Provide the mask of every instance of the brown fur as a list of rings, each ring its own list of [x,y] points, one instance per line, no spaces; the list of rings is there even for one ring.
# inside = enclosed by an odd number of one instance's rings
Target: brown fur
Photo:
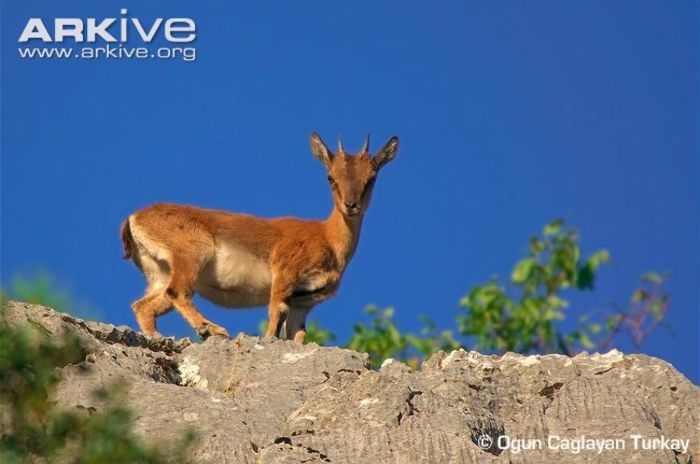
[[[394,136],[373,158],[368,154],[367,143],[361,152],[351,157],[341,149],[334,155],[316,134],[312,134],[312,152],[326,165],[335,207],[325,221],[303,220],[289,217],[270,219],[175,204],[153,204],[131,215],[122,226],[121,233],[126,258],[131,258],[144,271],[148,284],[145,295],[132,306],[141,329],[149,335],[156,334],[156,318],[173,307],[204,337],[214,334],[229,336],[225,329],[205,319],[191,301],[196,290],[205,297],[232,307],[246,307],[267,304],[269,320],[266,337],[278,336],[282,325],[286,320],[286,336],[303,343],[306,316],[314,306],[335,294],[346,266],[354,254],[358,241],[363,217],[368,207],[378,169],[395,157],[399,140]],[[241,268],[232,259],[249,266]]]

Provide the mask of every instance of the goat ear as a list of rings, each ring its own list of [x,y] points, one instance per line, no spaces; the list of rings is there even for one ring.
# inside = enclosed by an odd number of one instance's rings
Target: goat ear
[[[378,170],[391,161],[395,158],[398,151],[399,143],[399,138],[396,136],[392,136],[389,140],[382,148],[373,158],[375,165]]]
[[[322,162],[326,169],[330,169],[331,163],[334,156],[327,146],[318,134],[314,132],[312,133],[310,138],[311,146],[311,150],[314,155]]]

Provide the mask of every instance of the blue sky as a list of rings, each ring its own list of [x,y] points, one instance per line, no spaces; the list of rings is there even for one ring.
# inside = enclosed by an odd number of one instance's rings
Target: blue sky
[[[551,2],[240,2],[22,2],[2,3],[2,284],[18,271],[46,268],[113,323],[135,325],[129,304],[143,293],[143,278],[130,262],[121,261],[120,223],[130,212],[156,201],[171,201],[269,216],[325,217],[332,206],[323,169],[309,151],[308,134],[316,130],[330,142],[342,135],[347,148],[359,149],[365,134],[371,130],[375,148],[393,134],[401,136],[400,155],[381,173],[357,253],[336,298],[316,308],[311,316],[346,339],[368,303],[396,306],[396,321],[404,330],[418,330],[420,313],[428,314],[442,327],[453,327],[461,295],[496,273],[504,277],[544,223],[559,216],[581,230],[583,251],[609,248],[613,262],[602,269],[594,292],[573,299],[572,316],[627,301],[641,274],[650,269],[671,271],[671,331],[659,331],[646,344],[643,351],[668,360],[698,383],[699,276],[698,57],[698,3],[689,1]],[[197,22],[197,60],[20,60],[17,39],[29,17],[42,17],[49,25],[54,17],[117,17],[123,7],[145,22],[158,17],[191,17]],[[255,332],[265,310],[235,311],[200,303],[206,315],[234,332]],[[160,328],[166,334],[192,334],[176,313],[163,317]],[[620,349],[632,349],[623,339]]]

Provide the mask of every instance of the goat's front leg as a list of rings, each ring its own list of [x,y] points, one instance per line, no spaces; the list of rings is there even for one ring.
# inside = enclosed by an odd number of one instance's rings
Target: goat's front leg
[[[269,339],[273,337],[279,337],[282,326],[287,319],[290,309],[289,305],[286,302],[292,294],[293,286],[293,281],[285,276],[274,276],[272,284],[270,301],[268,307],[268,325],[264,338]]]
[[[289,306],[282,301],[273,302],[272,299],[268,307],[268,326],[265,334],[265,338],[268,339],[275,337],[279,338],[281,329],[287,318],[289,311]]]

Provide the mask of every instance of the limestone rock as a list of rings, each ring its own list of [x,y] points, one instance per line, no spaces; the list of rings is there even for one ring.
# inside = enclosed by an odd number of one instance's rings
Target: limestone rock
[[[54,399],[63,407],[98,408],[91,391],[118,378],[127,383],[127,403],[136,413],[136,431],[148,440],[175,439],[186,427],[194,427],[199,437],[194,456],[195,462],[318,463],[376,463],[501,462],[532,463],[559,462],[692,463],[700,454],[700,389],[664,361],[644,355],[624,355],[616,350],[605,354],[526,356],[510,353],[497,357],[462,351],[435,354],[416,372],[397,361],[387,361],[378,372],[368,368],[367,355],[344,349],[242,336],[234,340],[213,337],[202,343],[171,339],[152,340],[127,327],[84,321],[40,306],[11,302],[6,317],[10,324],[30,323],[57,337],[67,329],[78,335],[89,353],[81,366],[65,366]],[[576,444],[606,446],[602,439],[619,440],[606,445],[617,449],[583,449],[575,453]],[[672,439],[688,440],[687,449],[669,449]],[[646,443],[658,449],[640,449]]]

